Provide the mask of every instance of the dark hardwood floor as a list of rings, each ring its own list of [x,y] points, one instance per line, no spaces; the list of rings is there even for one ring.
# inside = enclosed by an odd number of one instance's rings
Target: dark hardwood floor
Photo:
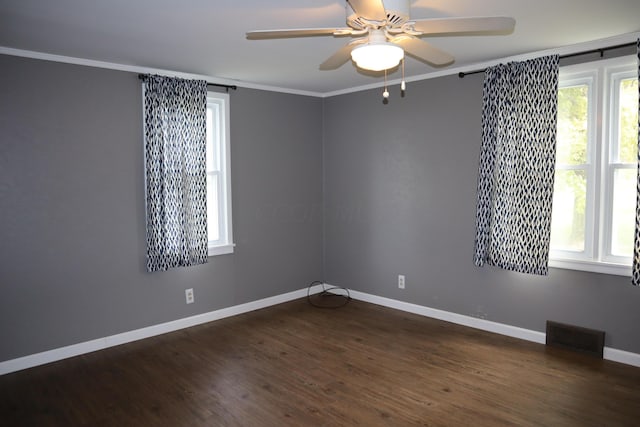
[[[340,309],[316,309],[303,300],[297,301],[0,377],[0,425],[5,426],[454,426],[640,426],[640,369],[434,320],[354,300]]]

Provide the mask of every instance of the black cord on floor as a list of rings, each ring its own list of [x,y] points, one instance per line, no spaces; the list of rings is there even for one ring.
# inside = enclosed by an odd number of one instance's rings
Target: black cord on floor
[[[307,299],[310,305],[319,308],[329,308],[333,309],[342,307],[346,305],[351,299],[350,294],[348,289],[343,287],[331,286],[326,285],[323,281],[314,281],[309,284],[307,291]],[[337,305],[324,305],[318,304],[312,300],[315,298],[324,298],[326,297],[343,297],[338,299],[338,300],[342,299],[341,303]],[[312,295],[310,294],[311,288],[316,285],[322,285],[322,291],[318,293]],[[332,292],[336,290],[340,290],[346,292],[346,294],[343,294]],[[330,299],[334,302],[335,298]]]

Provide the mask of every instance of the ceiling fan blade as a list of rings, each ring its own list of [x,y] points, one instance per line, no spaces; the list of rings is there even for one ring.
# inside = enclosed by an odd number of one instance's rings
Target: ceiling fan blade
[[[358,15],[368,20],[377,21],[385,21],[387,17],[384,5],[382,0],[347,0],[354,12]]]
[[[407,53],[419,59],[436,66],[442,66],[450,64],[454,61],[454,57],[424,41],[412,36],[401,36],[391,40],[396,44],[402,47],[405,51]]]
[[[366,43],[366,38],[355,40],[345,45],[328,58],[320,65],[319,70],[333,70],[338,68],[343,65],[351,59],[350,53],[356,45]]]
[[[342,34],[346,31],[351,31],[351,29],[343,28],[315,28],[311,29],[299,29],[277,30],[262,30],[247,32],[245,37],[250,40],[272,39],[281,38],[304,37],[317,36],[334,35],[334,33]]]
[[[466,33],[487,32],[500,34],[513,32],[515,25],[515,20],[510,17],[469,17],[465,18],[440,18],[434,19],[412,20],[414,29],[421,32],[425,35],[432,34],[455,33]]]

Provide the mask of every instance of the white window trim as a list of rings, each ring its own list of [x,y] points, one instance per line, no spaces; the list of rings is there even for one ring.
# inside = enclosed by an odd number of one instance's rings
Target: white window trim
[[[632,269],[631,266],[602,262],[582,260],[574,260],[554,258],[550,258],[548,266],[554,268],[566,269],[599,273],[624,276],[630,277]]]
[[[607,207],[611,205],[613,194],[612,187],[613,183],[612,174],[616,167],[608,162],[612,153],[607,150],[617,131],[610,126],[609,120],[617,117],[601,113],[601,127],[593,126],[597,123],[598,113],[595,109],[593,101],[597,102],[601,109],[606,105],[610,111],[616,100],[617,93],[611,93],[611,83],[613,79],[619,80],[633,74],[637,67],[635,55],[562,67],[560,71],[560,87],[572,86],[592,79],[589,103],[589,124],[588,135],[589,141],[587,175],[587,191],[594,196],[587,198],[585,225],[586,229],[585,242],[585,251],[580,253],[567,251],[550,250],[549,267],[626,276],[631,276],[631,257],[617,257],[609,255],[610,251],[609,243],[611,210]],[[594,233],[596,223],[598,232]]]
[[[220,237],[217,241],[208,241],[208,255],[213,256],[233,253],[235,245],[233,241],[232,212],[231,181],[230,156],[230,118],[229,95],[225,93],[212,92],[208,92],[207,99],[208,106],[212,104],[218,105],[223,116],[218,136],[223,142],[219,144],[219,151],[218,155],[221,160],[219,174],[223,177],[222,184],[218,189],[219,199],[222,203],[219,203],[219,211],[218,215],[220,226]]]

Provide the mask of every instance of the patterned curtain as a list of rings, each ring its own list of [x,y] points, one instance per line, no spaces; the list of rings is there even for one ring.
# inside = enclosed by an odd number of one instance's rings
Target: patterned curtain
[[[163,271],[173,267],[197,265],[208,262],[206,194],[206,119],[207,86],[205,81],[196,81],[147,75],[144,82],[144,116],[147,248],[147,268],[148,272]]]
[[[555,55],[527,61],[495,66],[486,70],[484,84],[482,120],[482,141],[479,170],[477,204],[475,252],[474,261],[477,266],[487,264],[518,272],[543,275],[547,275],[551,224],[551,214],[555,161],[559,56]]]
[[[637,189],[636,212],[635,228],[634,247],[632,266],[632,284],[636,286],[640,286],[640,39],[638,39],[637,44],[638,71],[639,87],[639,123],[638,130],[639,128],[638,141],[638,168]]]

